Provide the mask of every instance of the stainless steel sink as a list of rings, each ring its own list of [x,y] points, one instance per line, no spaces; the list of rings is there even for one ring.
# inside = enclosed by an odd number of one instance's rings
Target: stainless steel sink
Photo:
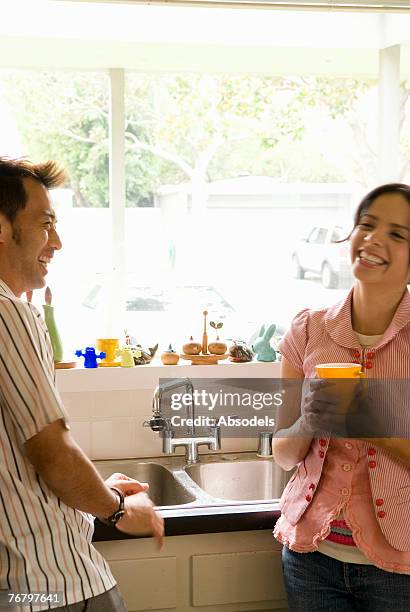
[[[245,453],[202,455],[200,463],[187,467],[183,456],[166,456],[144,461],[132,459],[93,461],[94,465],[104,479],[117,471],[143,482],[147,482],[150,486],[148,493],[156,506],[166,508],[171,506],[204,507],[234,505],[245,503],[264,503],[278,501],[292,472],[285,472],[270,459],[256,458],[255,453]]]
[[[169,506],[185,504],[195,501],[195,496],[191,493],[175,479],[172,473],[165,467],[157,463],[147,462],[138,462],[130,460],[122,461],[107,461],[93,462],[96,468],[104,479],[108,478],[113,472],[120,472],[141,482],[147,482],[149,485],[148,493],[155,506]]]
[[[280,497],[288,476],[271,460],[241,460],[239,461],[230,461],[198,464],[184,468],[195,483],[209,495],[216,498],[233,501],[245,501],[272,500]]]

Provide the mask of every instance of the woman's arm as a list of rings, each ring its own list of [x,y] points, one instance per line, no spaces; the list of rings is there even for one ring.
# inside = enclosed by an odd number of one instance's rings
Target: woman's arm
[[[275,430],[272,445],[273,458],[279,466],[286,470],[292,470],[298,463],[304,459],[310,447],[312,439],[304,419],[300,414],[301,396],[301,390],[302,384],[299,389],[294,389],[289,393],[287,390],[286,403],[278,410]],[[303,375],[298,372],[285,358],[282,358],[281,367],[281,378],[286,379],[296,379],[303,380]],[[295,421],[295,409],[297,409],[297,416]]]

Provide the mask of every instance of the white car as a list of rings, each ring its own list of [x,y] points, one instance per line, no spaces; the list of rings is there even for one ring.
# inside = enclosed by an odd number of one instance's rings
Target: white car
[[[320,276],[323,286],[327,288],[347,287],[352,285],[353,280],[349,252],[349,242],[336,242],[347,237],[348,231],[340,226],[327,226],[323,225],[311,228],[306,238],[302,239],[292,253],[292,268],[294,278],[304,279],[306,271]]]

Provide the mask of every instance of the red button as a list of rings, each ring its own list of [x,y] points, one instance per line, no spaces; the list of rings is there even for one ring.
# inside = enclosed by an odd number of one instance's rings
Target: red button
[[[306,495],[305,497],[306,501],[310,502],[312,498],[311,497],[310,495]]]
[[[378,510],[377,515],[380,518],[384,518],[386,516],[386,512],[384,511],[379,511]]]
[[[320,439],[319,442],[320,446],[326,446],[326,440],[324,439]]]
[[[368,464],[370,468],[375,468],[376,466],[376,461],[372,460],[368,462]]]
[[[309,486],[310,491],[311,490],[314,490],[315,488],[315,484],[313,483],[312,482]]]
[[[356,351],[353,353],[353,357],[356,358],[360,358],[361,354],[360,351]]]
[[[367,358],[369,359],[373,359],[375,354],[373,351],[369,351],[367,354]]]
[[[375,502],[377,506],[380,506],[384,504],[384,500],[381,498],[376,499],[376,502]]]
[[[319,452],[319,456],[322,458],[323,458],[325,454],[324,451],[320,450]]]
[[[364,365],[365,368],[368,369],[372,369],[373,366],[371,361],[366,361]]]
[[[371,447],[370,447],[367,452],[368,455],[373,456],[377,453],[376,452],[375,448]]]

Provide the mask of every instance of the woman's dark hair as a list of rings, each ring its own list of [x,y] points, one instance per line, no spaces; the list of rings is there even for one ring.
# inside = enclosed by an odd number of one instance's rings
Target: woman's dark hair
[[[410,205],[410,186],[406,184],[396,183],[388,183],[390,184],[385,184],[378,187],[369,192],[361,201],[355,213],[354,220],[354,228],[359,224],[361,216],[366,212],[377,198],[385,194],[394,193],[402,195]]]
[[[38,164],[34,164],[24,159],[11,159],[4,157],[0,157],[0,211],[12,224],[15,220],[18,212],[26,207],[27,199],[27,195],[24,186],[23,179],[31,178],[44,185],[46,189],[50,189],[62,186],[67,182],[67,176],[65,170],[53,160]]]
[[[363,214],[365,214],[377,198],[385,194],[390,194],[390,193],[402,195],[410,205],[410,185],[399,183],[388,183],[378,187],[369,192],[360,202],[354,216],[354,224],[353,228],[347,237],[341,240],[335,241],[333,242],[340,243],[349,240],[354,228],[358,225]]]

